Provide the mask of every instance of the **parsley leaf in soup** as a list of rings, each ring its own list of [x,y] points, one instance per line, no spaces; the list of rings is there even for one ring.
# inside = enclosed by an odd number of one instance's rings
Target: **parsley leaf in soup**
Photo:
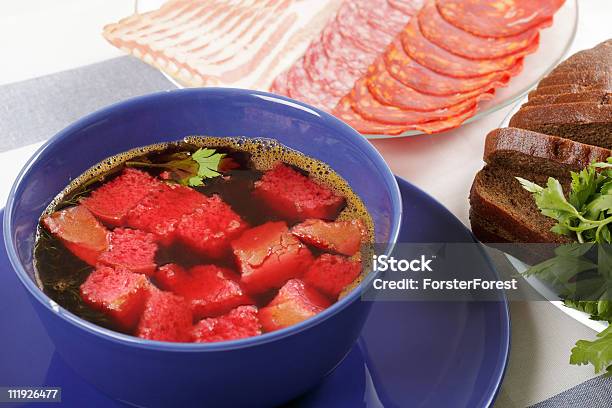
[[[192,154],[191,158],[198,163],[199,167],[196,175],[202,179],[212,178],[220,176],[219,169],[221,161],[226,155],[218,153],[213,149],[203,148],[198,150]]]
[[[164,163],[139,162],[133,161],[125,162],[128,167],[138,167],[161,168],[168,170],[169,174],[169,179],[177,183],[188,186],[195,187],[204,185],[204,180],[221,176],[220,169],[222,162],[226,155],[221,153],[216,152],[216,150],[207,148],[201,148],[191,154],[188,152],[181,152],[173,155],[173,159]]]

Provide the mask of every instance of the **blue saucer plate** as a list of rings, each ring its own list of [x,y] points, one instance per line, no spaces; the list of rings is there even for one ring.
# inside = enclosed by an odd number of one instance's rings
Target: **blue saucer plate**
[[[507,363],[509,348],[510,325],[507,302],[501,293],[499,301],[473,302],[375,302],[358,343],[340,365],[319,386],[289,405],[293,407],[471,407],[487,407],[492,405],[501,383]],[[31,305],[25,291],[9,263],[1,242],[0,263],[0,386],[45,386],[62,388],[62,404],[50,403],[49,407],[120,407],[124,405],[107,397],[78,377],[59,357]],[[398,242],[473,242],[473,237],[458,219],[431,197],[398,177],[403,200],[403,223]],[[497,274],[487,261],[489,268],[484,274],[494,280]],[[42,407],[47,404],[33,403],[18,406]]]

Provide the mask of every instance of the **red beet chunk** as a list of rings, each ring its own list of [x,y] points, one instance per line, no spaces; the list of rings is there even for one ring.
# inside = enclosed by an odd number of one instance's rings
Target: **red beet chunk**
[[[177,234],[179,239],[192,250],[204,256],[216,259],[224,257],[229,253],[231,241],[239,236],[247,228],[246,224],[219,196],[215,195],[206,199],[206,203],[198,207],[193,213],[183,216],[177,228]]]
[[[154,289],[151,292],[149,297],[146,302],[144,310],[137,329],[137,336],[146,339],[162,341],[179,342],[188,342],[191,340],[192,318],[191,309],[188,302],[180,296]]]
[[[198,318],[210,317],[222,315],[239,306],[253,304],[253,302],[244,292],[237,281],[239,277],[230,270],[214,265],[203,265],[194,267],[187,271],[175,264],[169,264],[159,268],[155,275],[156,281],[163,288],[183,297],[190,302],[194,316]]]
[[[260,335],[261,333],[261,326],[258,317],[258,309],[254,306],[241,306],[220,317],[203,319],[195,325],[192,332],[194,342],[215,342],[240,339]]]
[[[345,287],[354,281],[361,274],[361,263],[356,261],[352,261],[345,257],[339,255],[323,254],[314,262],[306,272],[303,281],[335,300]]]
[[[259,318],[264,331],[269,332],[285,328],[303,321],[314,316],[322,311],[330,305],[329,301],[314,289],[310,287],[301,280],[297,279],[292,279],[285,284],[279,291],[278,295],[265,307],[259,310]]]
[[[360,248],[365,231],[362,221],[358,219],[347,221],[326,222],[318,219],[310,219],[293,227],[291,232],[303,242],[323,250],[334,252],[350,256],[355,254]]]
[[[153,233],[160,244],[169,245],[174,241],[176,233],[176,227],[183,216],[187,215],[193,212],[200,206],[207,202],[206,196],[190,188],[177,185],[160,184],[160,186],[151,192],[130,211],[127,217],[127,225],[133,228]]]
[[[153,234],[131,229],[116,228],[111,234],[110,245],[108,250],[100,256],[99,261],[100,263],[115,267],[123,267],[133,272],[151,275],[155,272],[156,266],[155,261],[155,257],[158,247],[155,242]]]
[[[289,279],[301,277],[312,261],[312,256],[308,248],[289,232],[287,225],[283,222],[271,222],[252,228],[244,232],[239,239],[233,241],[232,247],[241,272],[241,282],[249,292],[259,294],[283,286]]]
[[[110,225],[117,226],[124,224],[128,213],[134,207],[153,189],[159,186],[160,182],[155,179],[147,173],[134,169],[126,168],[120,176],[106,183],[92,192],[90,196],[81,200],[82,204],[86,207],[100,220]]]
[[[123,268],[113,268],[105,266],[101,266],[89,275],[85,282],[80,287],[80,291],[83,301],[95,309],[101,311],[113,319],[117,326],[126,331],[132,330],[136,326],[143,311],[149,290],[149,283],[145,275],[133,273]]]
[[[344,199],[336,195],[329,189],[320,185],[292,168],[281,163],[277,165],[271,170],[266,172],[261,179],[255,183],[255,194],[272,210],[280,216],[287,219],[301,221],[309,218],[334,219],[344,205]]]
[[[91,265],[96,265],[99,257],[103,252],[107,250],[109,243],[109,233],[105,227],[83,206],[73,206],[43,217],[42,222],[49,232],[60,239],[66,247],[69,250],[76,256]]]

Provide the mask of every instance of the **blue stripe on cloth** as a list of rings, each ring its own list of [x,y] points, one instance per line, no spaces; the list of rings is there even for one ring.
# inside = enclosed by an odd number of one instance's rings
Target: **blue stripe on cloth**
[[[578,408],[582,407],[587,408],[608,408],[612,407],[612,378],[608,377],[599,376],[576,386],[557,395],[534,405],[530,408]]]

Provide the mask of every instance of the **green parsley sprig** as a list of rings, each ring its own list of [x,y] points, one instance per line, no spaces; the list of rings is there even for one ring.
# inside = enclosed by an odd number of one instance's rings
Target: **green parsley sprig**
[[[560,182],[553,177],[549,177],[545,188],[530,181],[517,177],[517,179],[525,189],[533,194],[536,203],[543,215],[557,220],[557,224],[553,227],[552,231],[558,234],[572,236],[579,242],[612,243],[609,225],[612,221],[612,159],[605,163],[592,163],[580,172],[571,172],[571,185],[569,197],[565,198]]]
[[[605,162],[592,163],[580,172],[570,172],[571,182],[569,194],[565,196],[561,184],[557,179],[549,177],[545,187],[524,179],[517,177],[523,188],[532,193],[535,201],[542,214],[557,221],[550,231],[573,238],[579,243],[561,246],[556,248],[554,257],[531,267],[524,274],[528,276],[536,276],[552,285],[567,306],[590,314],[591,319],[612,322],[612,246],[612,238],[610,228],[612,221],[612,157]],[[579,340],[571,352],[570,363],[579,365],[584,364],[592,364],[597,372],[606,370],[606,375],[612,375],[612,324],[593,341]],[[596,262],[592,260],[593,244],[598,244]]]
[[[186,152],[176,153],[171,156],[172,159],[164,163],[157,163],[130,161],[126,162],[126,166],[133,167],[139,167],[160,168],[167,169],[170,173],[170,178],[180,184],[194,187],[203,185],[205,179],[215,178],[221,175],[221,167],[226,155],[221,153],[216,152],[216,150],[207,148],[201,148],[192,153]]]

